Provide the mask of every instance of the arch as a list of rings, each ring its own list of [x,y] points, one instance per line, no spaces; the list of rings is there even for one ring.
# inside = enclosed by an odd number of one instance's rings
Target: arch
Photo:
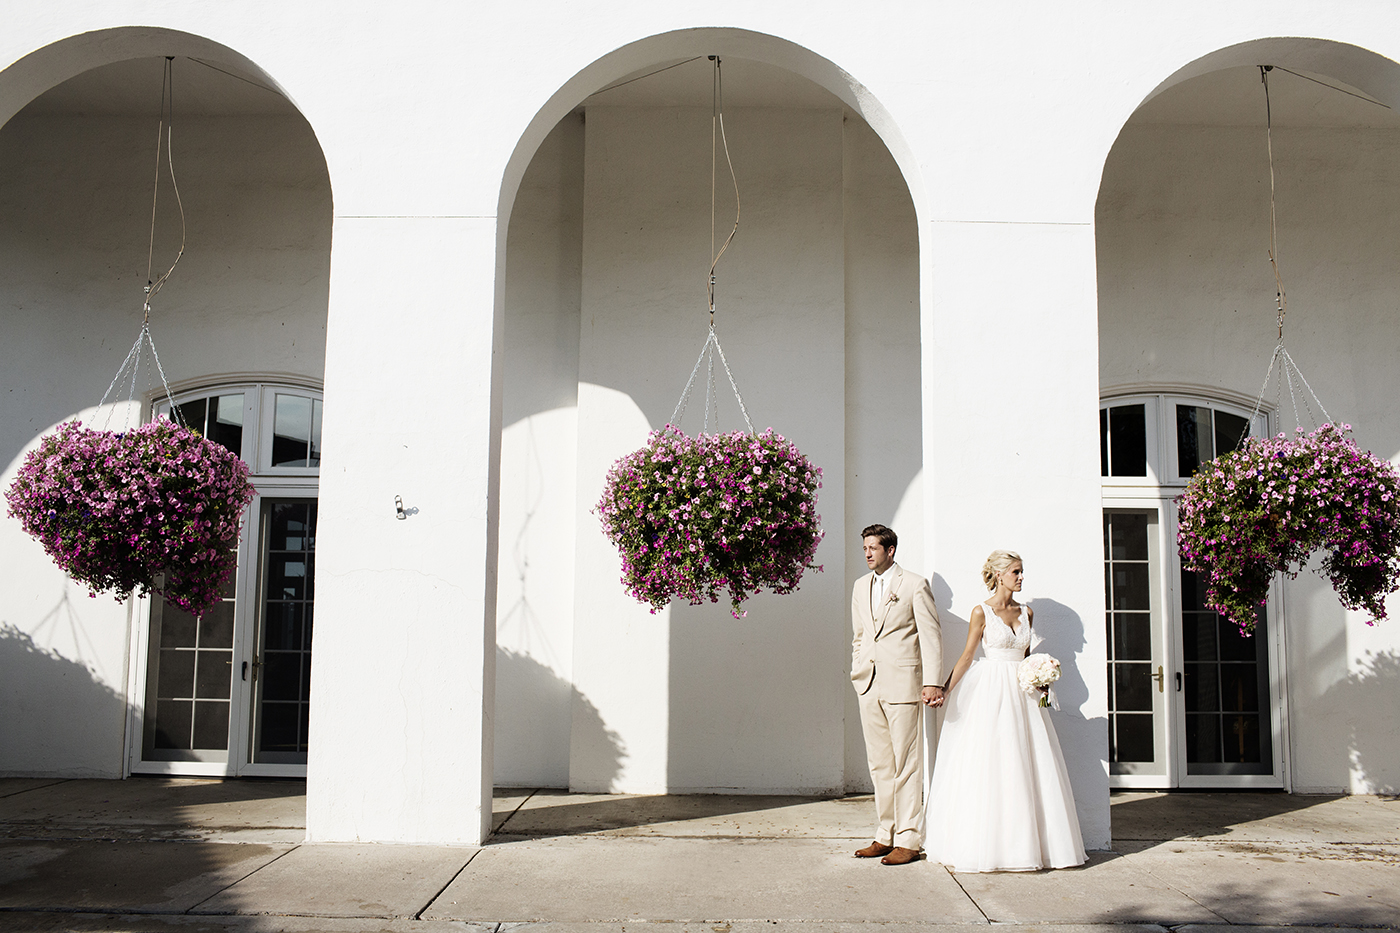
[[[1358,46],[1326,39],[1298,37],[1264,37],[1240,43],[1211,52],[1184,65],[1161,82],[1144,98],[1139,107],[1171,88],[1189,79],[1228,68],[1266,64],[1280,65],[1291,69],[1329,75],[1363,91],[1392,107],[1400,106],[1400,71],[1393,60]]]
[[[245,56],[211,39],[182,31],[157,27],[132,27],[96,30],[64,38],[32,52],[0,71],[0,127],[34,99],[64,81],[97,67],[131,59],[180,55],[220,65],[247,79],[265,85],[296,105],[290,94],[269,74]]]
[[[886,451],[891,464],[889,488],[894,490],[876,507],[866,499],[853,503],[838,496],[823,505],[829,539],[827,574],[803,582],[804,592],[789,598],[794,607],[801,598],[815,601],[820,596],[824,608],[812,614],[810,645],[794,653],[794,664],[808,664],[812,670],[838,668],[843,662],[839,654],[824,656],[848,637],[843,612],[850,581],[844,578],[846,549],[839,543],[848,539],[847,509],[879,508],[880,515],[868,515],[864,521],[894,521],[901,509],[911,521],[923,522],[918,477],[922,461],[919,407],[923,399],[919,330],[921,286],[918,220],[923,188],[918,182],[918,171],[902,136],[882,106],[853,78],[828,60],[780,38],[732,29],[683,30],[643,39],[608,54],[574,75],[537,111],[515,148],[503,175],[497,217],[496,370],[493,374],[492,474],[488,567],[500,573],[491,593],[501,600],[488,608],[490,621],[501,625],[501,636],[494,640],[503,678],[530,678],[531,688],[500,695],[496,708],[522,718],[512,698],[549,691],[563,702],[573,701],[573,736],[585,740],[566,747],[574,751],[574,759],[562,763],[551,757],[551,771],[559,774],[561,766],[571,786],[590,791],[610,790],[696,792],[726,787],[760,793],[841,791],[849,775],[864,772],[863,747],[849,755],[842,731],[845,722],[854,723],[854,716],[842,720],[846,690],[841,683],[823,682],[816,714],[825,723],[824,740],[830,744],[811,754],[811,760],[788,766],[756,765],[751,761],[763,755],[733,756],[739,763],[724,772],[724,762],[712,769],[701,763],[715,758],[681,747],[678,737],[696,737],[703,730],[691,702],[701,691],[699,671],[718,669],[724,647],[715,648],[693,633],[715,627],[714,646],[726,646],[737,632],[729,629],[730,620],[706,618],[703,629],[697,624],[699,611],[686,606],[672,606],[663,614],[647,620],[645,607],[629,637],[657,639],[646,644],[647,664],[620,661],[613,639],[623,637],[600,618],[620,619],[639,607],[615,585],[601,595],[592,581],[613,581],[616,572],[594,553],[594,543],[573,550],[574,517],[581,521],[596,496],[585,484],[601,479],[607,463],[645,438],[649,427],[658,427],[670,412],[674,396],[664,399],[655,396],[672,392],[670,370],[653,373],[646,357],[664,357],[670,367],[673,350],[683,342],[687,349],[678,352],[694,357],[683,322],[680,335],[668,329],[676,320],[652,328],[643,318],[631,326],[635,293],[644,293],[669,307],[674,291],[687,294],[684,284],[672,289],[644,270],[626,289],[634,293],[615,303],[604,300],[590,335],[584,337],[581,355],[575,318],[572,363],[563,355],[560,373],[571,365],[578,375],[562,374],[560,391],[552,394],[536,383],[529,387],[530,405],[522,406],[520,384],[534,366],[544,371],[544,355],[561,347],[563,329],[540,328],[540,356],[530,358],[529,367],[519,365],[525,353],[517,348],[521,334],[534,325],[519,314],[525,303],[520,300],[518,278],[529,260],[521,245],[549,243],[552,250],[563,239],[535,228],[541,223],[557,223],[539,208],[542,188],[556,185],[561,174],[555,168],[541,171],[541,165],[563,165],[566,151],[578,203],[571,202],[570,247],[582,257],[584,217],[598,206],[630,199],[616,197],[618,184],[645,201],[656,190],[657,176],[646,165],[681,165],[698,151],[698,141],[690,136],[697,122],[676,116],[677,124],[665,122],[675,115],[700,112],[699,100],[676,107],[668,96],[665,114],[651,101],[630,110],[632,104],[609,105],[605,99],[594,109],[593,95],[669,65],[702,59],[692,67],[697,77],[707,74],[706,54],[717,54],[726,60],[762,70],[776,99],[759,93],[764,118],[785,129],[761,131],[753,124],[750,136],[743,136],[743,108],[733,106],[728,114],[730,146],[743,145],[745,141],[764,151],[750,153],[749,172],[757,171],[771,184],[774,177],[789,179],[782,190],[801,193],[825,239],[816,237],[805,256],[788,242],[797,243],[801,238],[795,214],[780,214],[770,229],[787,233],[764,233],[757,225],[742,230],[735,244],[740,256],[759,257],[757,265],[778,268],[791,258],[785,250],[795,250],[805,270],[812,262],[825,263],[814,280],[803,280],[814,298],[809,332],[798,339],[812,341],[802,352],[819,351],[814,359],[826,359],[829,365],[855,367],[858,355],[873,352],[874,339],[866,334],[881,334],[899,344],[898,363],[891,363],[890,379],[899,383],[901,396],[887,416],[891,423],[896,417],[910,421],[909,429],[898,433],[897,453]],[[824,380],[829,397],[816,394],[804,413],[796,414],[790,406],[782,417],[786,423],[773,422],[778,429],[806,430],[806,441],[818,446],[834,483],[829,488],[841,490],[843,472],[865,462],[843,448],[853,446],[872,451],[875,446],[861,432],[879,430],[868,425],[883,425],[878,412],[849,429],[851,412],[865,403],[866,384],[873,381],[872,369],[860,369],[860,388],[847,391],[841,380]],[[568,671],[528,663],[522,648],[505,634],[522,641],[521,629],[507,629],[543,615],[538,610],[550,596],[567,602],[553,617],[573,640],[558,653],[574,666]],[[865,240],[865,226],[878,210],[895,210],[884,206],[866,209],[866,213],[841,211],[847,178],[880,177],[875,188],[883,199],[897,188],[899,222],[887,240],[898,245],[890,247]],[[854,270],[870,278],[873,266],[859,265],[881,249],[890,250],[898,266],[891,287],[903,300],[890,302],[878,313],[897,318],[902,329],[892,339],[882,317],[873,323],[869,312],[869,286],[853,299],[841,289],[855,281]],[[633,230],[641,222],[648,231],[646,239],[676,246],[667,256],[690,255],[689,228],[679,214],[645,216],[608,213],[598,230]],[[581,122],[573,112],[585,102],[589,147],[597,144],[629,151],[654,145],[650,140],[685,137],[686,142],[657,143],[652,162],[615,167],[622,159],[608,160],[614,167],[588,170],[590,191],[598,192],[585,208],[583,168],[586,158]],[[535,509],[545,496],[559,496],[566,485],[571,504],[566,525],[557,526],[569,535],[568,558],[549,565],[543,547],[526,561],[526,527],[537,540],[557,541],[541,529],[554,527]],[[623,277],[607,281],[624,281],[633,273],[600,257],[613,255],[645,256],[634,269],[654,270],[659,253],[651,252],[652,245],[614,243],[607,233],[608,245],[591,254],[600,260],[588,281],[600,282],[614,273]],[[822,153],[809,165],[794,167],[803,158],[787,159],[775,153],[788,151],[775,142],[776,137],[818,141],[809,151]],[[611,352],[646,369],[645,377],[615,378],[599,361]],[[623,702],[600,673],[626,663],[632,672],[627,689],[633,692],[630,702]],[[789,313],[787,294],[775,299],[774,292],[757,289],[774,314],[755,339],[772,339],[778,315]],[[753,621],[735,623],[757,642],[750,644],[749,658],[777,650],[769,634],[755,635]],[[538,579],[559,583],[533,603],[525,599],[525,568]],[[656,203],[690,203],[690,173]],[[740,721],[743,700],[714,710],[711,718]],[[773,630],[781,623],[790,627],[797,610],[777,606],[771,608]],[[572,581],[567,586],[545,568],[566,566],[569,579],[588,582],[578,588],[578,602]],[[591,286],[576,285],[578,306],[601,300]],[[532,281],[552,283],[562,265],[530,275]],[[811,410],[826,412],[830,425],[804,424]],[[638,330],[658,336],[651,350],[636,342]],[[563,471],[557,482],[544,482],[541,464]],[[862,321],[859,336],[848,337],[844,321]],[[792,400],[780,390],[769,395],[778,408]],[[708,129],[709,83],[704,84],[704,124]],[[753,388],[740,363],[736,365],[740,385]],[[855,175],[849,172],[847,159],[866,160]],[[751,193],[743,192],[745,218],[750,217]],[[732,364],[746,347],[729,347]],[[534,233],[520,237],[520,226],[528,223]],[[775,174],[775,166],[784,165],[793,175]],[[844,252],[846,243],[859,242],[859,250]],[[739,165],[740,188],[745,186],[745,168]],[[551,444],[571,445],[567,452],[551,449]],[[581,258],[574,273],[585,280]],[[801,633],[790,629],[793,645]],[[801,366],[795,359],[777,365]],[[544,729],[537,726],[530,735],[536,738]],[[609,600],[606,610],[599,608],[600,600]],[[733,91],[726,71],[726,92]],[[502,718],[501,739],[508,734]],[[835,356],[820,356],[835,347]],[[804,385],[805,373],[793,384]],[[910,541],[921,537],[911,530]],[[502,774],[503,783],[516,783]]]
[[[542,142],[559,120],[591,94],[627,76],[655,64],[710,54],[750,59],[786,69],[826,89],[863,118],[880,137],[902,171],[918,216],[926,216],[928,204],[922,173],[910,147],[892,117],[874,95],[847,72],[829,60],[804,47],[776,36],[735,28],[704,27],[672,31],[640,39],[619,48],[587,65],[556,91],[530,121],[507,162],[498,201],[498,280],[503,270],[504,240],[514,199],[523,175]]]
[[[93,421],[95,403],[140,323],[151,199],[145,75],[155,72],[148,102],[153,130],[162,58],[177,56],[177,87],[197,92],[177,102],[174,162],[201,179],[195,202],[184,189],[190,248],[151,314],[166,372],[179,390],[266,379],[318,388],[323,375],[332,219],[330,171],[319,137],[279,83],[245,56],[209,38],[171,29],[141,26],[103,29],[62,38],[19,57],[0,71],[0,131],[7,139],[6,219],[4,305],[42,312],[15,316],[7,373],[5,430],[0,432],[0,465],[11,471],[41,428],[77,417]],[[121,725],[146,693],[130,657],[150,607],[69,598],[72,587],[15,528],[0,534],[0,550],[25,588],[5,595],[6,615],[17,631],[34,632],[54,656],[74,655],[94,668],[121,709],[113,712],[104,697],[67,697],[56,671],[35,667],[27,688],[50,711],[23,736],[5,735],[6,770],[119,777],[132,763]],[[67,737],[60,720],[90,718],[105,725],[100,741]],[[75,650],[53,622],[25,605],[25,596],[50,606],[74,632]],[[180,231],[167,180],[161,194],[161,237],[168,219],[177,244]],[[157,394],[148,390],[112,416],[139,421]],[[279,318],[272,328],[248,326],[273,314]],[[27,132],[37,125],[57,132]]]
[[[1164,482],[1104,477],[1105,510],[1160,518],[1164,576],[1180,594],[1195,594],[1182,567],[1169,568],[1175,516],[1164,495],[1148,486],[1179,488],[1189,471],[1175,455],[1193,430],[1199,439],[1206,412],[1230,407],[1238,418],[1253,409],[1276,336],[1275,282],[1269,266],[1272,170],[1277,212],[1277,256],[1288,302],[1284,332],[1330,418],[1356,424],[1359,445],[1384,455],[1400,449],[1400,421],[1382,400],[1400,390],[1388,353],[1400,331],[1391,300],[1400,282],[1390,262],[1400,238],[1400,85],[1400,63],[1364,47],[1317,37],[1261,37],[1208,52],[1178,67],[1146,94],[1120,128],[1104,159],[1096,206],[1100,383],[1103,400],[1134,396],[1161,407],[1152,421],[1166,475]],[[1234,770],[1192,756],[1189,733],[1166,740],[1180,750],[1178,762],[1152,772],[1114,771],[1115,780],[1139,780],[1134,786],[1279,786],[1306,793],[1321,787],[1361,790],[1394,782],[1393,761],[1357,765],[1357,751],[1375,743],[1375,730],[1356,729],[1349,749],[1328,723],[1345,714],[1346,670],[1365,666],[1360,648],[1378,645],[1362,619],[1341,609],[1315,578],[1281,579],[1269,604],[1270,629],[1258,643],[1272,673],[1273,769]],[[1262,401],[1278,418],[1274,432],[1324,418],[1271,382]],[[1271,65],[1272,165],[1265,135],[1265,98],[1256,66]],[[1186,626],[1185,615],[1203,611],[1179,595],[1168,624]],[[1384,107],[1365,102],[1287,72],[1354,90]],[[1167,670],[1187,666],[1172,659],[1168,639]]]

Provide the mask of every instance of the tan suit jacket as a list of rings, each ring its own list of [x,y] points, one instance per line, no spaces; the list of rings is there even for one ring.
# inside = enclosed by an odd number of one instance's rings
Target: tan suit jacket
[[[896,563],[891,569],[884,601],[872,615],[871,594],[876,575],[873,571],[860,578],[853,587],[852,606],[853,641],[851,679],[858,694],[864,695],[874,689],[876,698],[888,703],[910,703],[919,702],[922,686],[942,684],[942,640],[941,625],[928,581],[919,575],[905,571]]]

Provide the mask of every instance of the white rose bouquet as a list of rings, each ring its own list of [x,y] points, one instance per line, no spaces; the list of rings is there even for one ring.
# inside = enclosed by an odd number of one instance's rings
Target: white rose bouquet
[[[1039,706],[1044,707],[1050,706],[1048,688],[1061,677],[1061,665],[1057,659],[1047,654],[1040,653],[1027,656],[1018,666],[1018,683],[1028,695],[1039,696]]]

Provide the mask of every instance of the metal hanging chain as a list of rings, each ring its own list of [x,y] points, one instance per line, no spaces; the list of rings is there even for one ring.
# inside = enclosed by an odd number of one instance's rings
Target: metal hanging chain
[[[1269,363],[1264,380],[1240,441],[1247,436],[1254,417],[1259,413],[1269,385],[1277,368],[1276,407],[1281,409],[1281,393],[1286,382],[1295,417],[1295,427],[1303,427],[1297,404],[1300,394],[1314,428],[1320,426],[1312,409],[1312,403],[1316,404],[1326,422],[1331,424],[1332,418],[1281,341],[1275,348]],[[1294,378],[1307,394],[1303,395],[1295,385]]]
[[[182,427],[187,427],[175,401],[155,345],[150,326],[151,301],[167,281],[183,254],[186,242],[186,219],[173,167],[173,56],[166,56],[164,67],[158,128],[148,259],[148,269],[141,327],[137,338],[97,406],[97,412],[105,405],[124,375],[129,375],[127,413],[123,430],[129,428],[137,381],[141,367],[144,348],[148,345],[170,409],[170,418]],[[159,188],[160,184],[162,147],[165,151],[165,160],[179,211],[181,226],[181,242],[175,260],[163,274],[153,279],[153,264]],[[104,431],[109,427],[116,400],[103,423]]]
[[[738,230],[740,211],[739,188],[728,146],[723,121],[721,62],[717,56],[711,55],[708,59],[714,63],[712,85],[711,251],[712,259],[708,281],[708,302],[710,319],[707,337],[671,418],[669,424],[677,427],[686,410],[695,381],[703,363],[707,364],[704,419],[701,432],[709,430],[711,407],[714,411],[715,431],[719,430],[718,397],[715,387],[715,356],[717,356],[737,401],[749,433],[756,432],[716,334],[715,325],[715,305],[716,267]],[[715,246],[717,238],[717,172],[718,156],[721,146],[731,175],[736,201],[736,214],[733,227],[717,252]]]

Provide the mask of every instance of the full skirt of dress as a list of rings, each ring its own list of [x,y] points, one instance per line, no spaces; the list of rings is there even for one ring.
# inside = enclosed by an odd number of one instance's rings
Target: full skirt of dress
[[[1022,871],[1077,866],[1086,861],[1074,800],[1059,742],[1048,710],[1021,689],[1017,676],[1019,661],[979,658],[949,696],[926,799],[928,857],[960,872]]]

